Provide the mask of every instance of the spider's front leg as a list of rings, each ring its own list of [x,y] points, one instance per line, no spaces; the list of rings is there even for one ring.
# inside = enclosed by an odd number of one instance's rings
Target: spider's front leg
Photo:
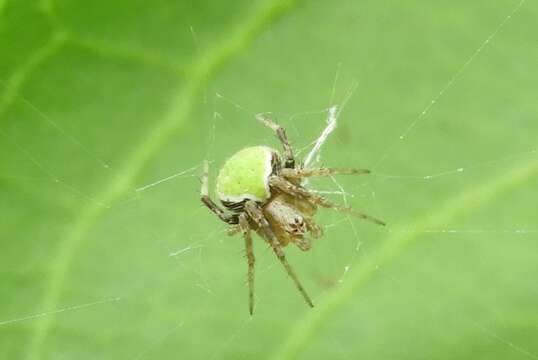
[[[200,197],[203,204],[205,205],[216,215],[224,222],[232,225],[237,224],[237,217],[234,216],[227,213],[223,210],[215,203],[213,201],[209,195],[208,184],[208,178],[209,166],[207,161],[204,161],[203,168],[203,172],[201,180],[201,188]]]
[[[256,224],[260,229],[266,240],[270,245],[287,272],[294,282],[297,288],[309,306],[314,307],[313,303],[286,258],[279,241],[270,226],[261,209],[257,203],[253,201],[247,201],[245,204],[245,210],[248,215]]]
[[[316,205],[327,208],[331,208],[341,212],[345,212],[351,214],[379,225],[385,226],[386,223],[369,215],[359,212],[351,208],[338,205],[331,202],[325,198],[311,193],[303,187],[296,185],[282,177],[274,175],[270,177],[269,182],[270,186],[290,195],[299,197],[309,201],[313,204]]]
[[[295,168],[295,161],[292,148],[289,142],[284,128],[272,120],[261,114],[256,115],[256,119],[263,123],[266,126],[272,129],[276,134],[283,146],[284,150],[285,163],[284,166],[286,168]]]
[[[307,169],[299,168],[290,169],[286,168],[280,170],[280,175],[286,178],[295,179],[300,179],[306,177],[330,176],[333,175],[356,175],[369,174],[371,170],[364,169],[342,168],[311,168]]]

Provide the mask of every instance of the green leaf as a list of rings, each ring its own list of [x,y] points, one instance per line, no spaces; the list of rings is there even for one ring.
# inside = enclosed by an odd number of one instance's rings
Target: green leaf
[[[538,287],[538,226],[536,222],[536,184],[538,180],[536,95],[538,49],[533,36],[538,8],[535,2],[515,0],[436,3],[424,1],[398,3],[387,1],[295,2],[291,0],[175,1],[0,1],[0,359],[175,359],[179,358],[372,359],[538,359]],[[256,305],[254,317],[248,316],[245,260],[242,238],[226,236],[226,227],[199,203],[199,176],[203,159],[211,160],[211,185],[222,162],[241,147],[260,144],[279,146],[273,134],[254,119],[254,113],[271,112],[286,129],[293,145],[303,156],[324,127],[329,105],[340,105],[339,125],[321,150],[321,162],[324,166],[370,168],[372,175],[311,181],[310,186],[331,192],[344,191],[355,196],[326,195],[387,221],[386,229],[324,209],[316,217],[326,227],[324,236],[306,254],[289,245],[285,253],[317,306],[309,309],[270,250],[256,237]]]

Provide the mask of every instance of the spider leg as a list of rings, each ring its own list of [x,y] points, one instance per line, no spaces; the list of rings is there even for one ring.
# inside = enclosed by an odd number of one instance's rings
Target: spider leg
[[[270,226],[261,209],[257,203],[253,201],[247,201],[245,204],[245,211],[253,221],[257,224],[276,255],[284,267],[289,276],[291,277],[300,293],[301,293],[304,299],[309,306],[314,307],[313,303],[286,258],[279,241]]]
[[[315,223],[312,219],[305,218],[308,230],[309,230],[315,240],[316,239],[321,238],[322,234],[323,236],[323,231],[321,227]]]
[[[252,236],[251,238],[250,226],[245,213],[242,213],[239,217],[239,225],[243,234],[245,242],[246,255],[248,263],[248,272],[249,298],[249,311],[250,315],[253,315],[254,307],[254,284],[255,258],[253,253]]]
[[[380,220],[355,210],[351,208],[338,205],[331,202],[325,198],[311,193],[302,187],[294,184],[287,180],[281,177],[272,175],[269,180],[270,186],[290,195],[300,197],[305,199],[316,205],[337,210],[337,211],[349,213],[365,220],[384,226],[387,224]]]
[[[307,177],[326,176],[343,174],[348,175],[354,175],[369,174],[371,170],[363,169],[341,168],[320,168],[304,169],[298,168],[290,169],[286,168],[280,170],[280,175],[286,178],[297,179]]]
[[[285,163],[285,168],[295,168],[295,161],[292,148],[289,142],[284,128],[262,114],[258,114],[255,118],[266,126],[272,129],[276,134],[282,144],[284,149]]]
[[[226,213],[215,203],[213,201],[209,195],[208,184],[208,176],[209,166],[207,161],[204,161],[203,168],[203,172],[201,180],[202,184],[201,185],[201,191],[200,195],[202,203],[203,203],[216,215],[224,222],[230,224],[237,224],[237,219],[232,215]]]

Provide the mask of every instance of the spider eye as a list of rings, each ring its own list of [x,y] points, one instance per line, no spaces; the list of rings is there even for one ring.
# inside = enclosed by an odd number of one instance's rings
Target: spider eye
[[[306,227],[303,218],[299,217],[294,217],[293,221],[290,225],[291,229],[292,232],[297,234],[298,233],[303,233],[306,231]]]

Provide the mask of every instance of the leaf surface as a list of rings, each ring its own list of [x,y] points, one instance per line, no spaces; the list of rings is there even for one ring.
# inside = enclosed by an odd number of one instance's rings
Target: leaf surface
[[[538,228],[535,215],[538,166],[535,86],[538,52],[533,35],[538,8],[532,1],[457,1],[441,4],[424,1],[402,4],[386,1],[299,2],[287,1],[91,1],[0,1],[0,281],[0,357],[8,359],[173,359],[180,358],[397,359],[538,359],[538,287]],[[329,105],[343,105],[337,129],[321,150],[322,166],[370,168],[371,176],[313,180],[310,186],[331,192],[344,190],[348,196],[326,195],[389,222],[385,229],[327,210],[319,211],[318,221],[326,227],[325,236],[307,253],[287,247],[288,258],[316,303],[314,310],[307,307],[267,247],[257,238],[256,311],[252,319],[247,313],[246,265],[241,237],[226,237],[226,228],[199,203],[199,166],[205,158],[211,161],[211,181],[224,160],[243,146],[263,144],[279,147],[272,133],[254,120],[253,113],[270,112],[286,127],[292,143],[302,157],[324,127]]]

